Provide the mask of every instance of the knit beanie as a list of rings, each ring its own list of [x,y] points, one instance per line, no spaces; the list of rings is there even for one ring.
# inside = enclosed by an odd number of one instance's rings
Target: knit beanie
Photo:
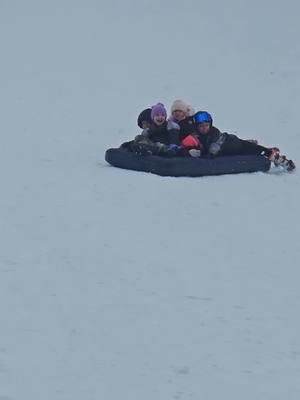
[[[171,108],[171,113],[172,113],[177,110],[183,111],[183,112],[187,113],[189,108],[189,106],[182,100],[175,100],[172,105]]]
[[[163,114],[166,118],[167,116],[167,112],[163,104],[161,103],[157,103],[156,105],[152,106],[151,115],[151,119],[153,120],[155,116],[159,114]]]

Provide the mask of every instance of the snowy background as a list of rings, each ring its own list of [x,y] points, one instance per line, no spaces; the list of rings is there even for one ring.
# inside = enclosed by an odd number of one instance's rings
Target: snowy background
[[[105,150],[137,135],[136,117],[142,109],[162,100],[169,109],[173,99],[182,98],[198,109],[206,109],[213,114],[216,126],[245,138],[255,138],[267,146],[277,146],[298,164],[300,81],[300,6],[298,0],[226,0],[154,1],[142,0],[94,0],[76,1],[0,0],[0,177],[1,181],[0,212],[0,400],[212,400],[227,399],[296,400],[300,399],[300,304],[299,281],[300,232],[299,215],[300,193],[299,173],[261,173],[201,178],[169,178],[113,168],[104,162]]]

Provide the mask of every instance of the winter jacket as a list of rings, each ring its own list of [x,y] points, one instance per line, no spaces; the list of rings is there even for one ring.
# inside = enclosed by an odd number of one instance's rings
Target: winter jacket
[[[220,130],[213,126],[212,126],[210,130],[207,134],[201,134],[197,131],[194,135],[199,139],[203,146],[203,154],[208,154],[213,156],[220,155],[222,149],[229,135],[225,133],[220,132]]]
[[[181,142],[186,136],[187,136],[193,133],[195,130],[194,118],[191,115],[190,117],[186,117],[186,118],[176,123],[179,125],[180,129],[180,133],[179,133]]]
[[[164,124],[159,126],[154,124],[152,127],[145,129],[142,133],[142,135],[148,137],[151,141],[166,144],[166,145],[173,144],[179,145],[180,141],[179,136],[180,128],[178,124],[171,121],[166,121]]]

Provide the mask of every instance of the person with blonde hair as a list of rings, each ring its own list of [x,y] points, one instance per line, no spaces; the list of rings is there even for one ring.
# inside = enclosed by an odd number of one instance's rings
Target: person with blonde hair
[[[182,100],[175,100],[171,107],[171,114],[169,120],[174,122],[178,124],[180,128],[180,140],[182,140],[187,136],[194,132],[195,128],[194,121],[193,117],[194,111],[192,107]]]

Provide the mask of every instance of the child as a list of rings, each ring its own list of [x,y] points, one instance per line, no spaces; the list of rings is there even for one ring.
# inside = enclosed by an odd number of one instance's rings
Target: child
[[[152,125],[151,112],[151,108],[146,108],[148,109],[144,109],[139,115],[137,121],[138,126],[143,130],[150,127]]]
[[[183,140],[185,137],[194,132],[195,129],[194,122],[192,115],[194,111],[191,106],[190,106],[183,101],[181,100],[175,100],[172,105],[171,108],[171,115],[169,119],[169,120],[177,123],[180,127],[180,140]]]
[[[151,108],[151,115],[152,125],[148,128],[144,129],[142,133],[136,137],[132,146],[132,150],[136,153],[141,155],[146,154],[151,154],[171,156],[175,155],[180,143],[179,136],[179,132],[180,128],[179,125],[172,121],[167,121],[167,113],[163,103],[158,103]]]
[[[152,125],[151,114],[151,108],[146,108],[148,109],[144,109],[139,115],[137,120],[137,124],[140,128],[144,130],[148,128]],[[132,140],[130,141],[129,141],[122,143],[120,147],[122,148],[126,148],[130,150],[132,149],[132,144],[135,142]]]
[[[198,111],[194,116],[196,131],[194,135],[201,144],[202,146],[202,154],[207,154],[211,156],[253,155],[263,155],[273,162],[275,166],[281,166],[289,171],[295,170],[295,165],[293,161],[288,159],[279,153],[279,149],[275,147],[269,148],[241,139],[235,135],[226,133],[221,133],[217,128],[213,126],[213,121],[211,116],[208,112],[202,111]]]

